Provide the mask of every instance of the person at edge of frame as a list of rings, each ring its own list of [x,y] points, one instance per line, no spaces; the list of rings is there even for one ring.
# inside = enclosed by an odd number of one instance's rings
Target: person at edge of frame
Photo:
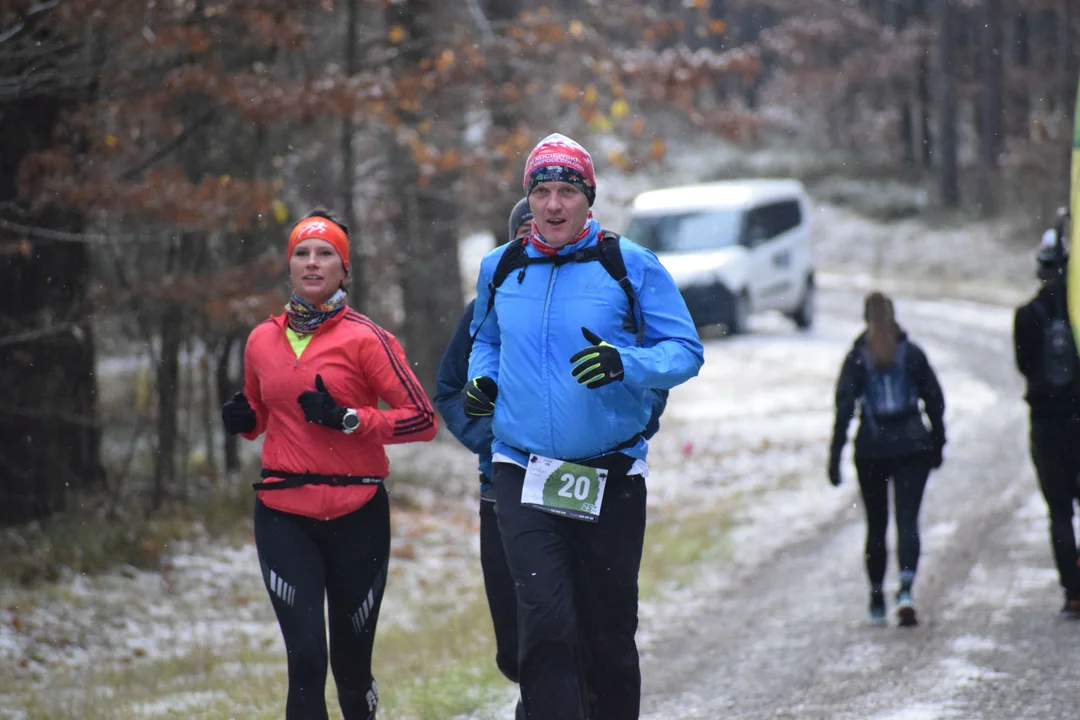
[[[1048,507],[1051,548],[1065,598],[1059,615],[1065,620],[1080,620],[1080,568],[1078,564],[1077,539],[1073,527],[1074,507],[1080,496],[1080,368],[1066,303],[1067,289],[1068,256],[1060,227],[1045,231],[1036,258],[1036,275],[1042,285],[1034,297],[1015,311],[1014,336],[1016,366],[1027,382],[1025,398],[1030,410],[1030,451],[1041,491]]]

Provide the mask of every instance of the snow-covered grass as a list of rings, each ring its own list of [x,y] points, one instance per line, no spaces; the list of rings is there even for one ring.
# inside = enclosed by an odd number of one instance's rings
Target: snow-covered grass
[[[1034,254],[1038,246],[1038,234],[1026,237],[1025,221],[1016,218],[974,222],[936,221],[914,218],[887,223],[873,221],[850,210],[816,201],[813,219],[815,262],[827,285],[840,282],[866,289],[876,288],[935,298],[966,298],[982,302],[1014,305],[1036,289]]]

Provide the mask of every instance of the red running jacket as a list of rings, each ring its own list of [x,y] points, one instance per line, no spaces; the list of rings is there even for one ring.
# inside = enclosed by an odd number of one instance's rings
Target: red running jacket
[[[252,441],[265,431],[262,467],[292,473],[335,474],[386,478],[390,466],[383,445],[430,440],[437,434],[436,414],[395,338],[364,315],[349,308],[322,323],[298,359],[287,338],[285,314],[269,318],[251,331],[246,344],[244,391],[256,415],[256,428],[242,436]],[[305,485],[296,488],[258,491],[260,500],[270,508],[328,521],[354,511],[366,504],[378,489],[376,485]],[[307,421],[296,398],[305,390],[314,390],[316,374],[321,375],[327,389],[339,406],[356,408],[361,423],[352,435]],[[380,398],[390,409],[378,408]]]

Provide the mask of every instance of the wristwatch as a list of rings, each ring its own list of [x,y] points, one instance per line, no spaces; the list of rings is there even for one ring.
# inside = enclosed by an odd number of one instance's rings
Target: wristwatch
[[[360,423],[359,416],[356,410],[351,408],[347,408],[343,416],[342,423],[342,430],[345,434],[349,434],[358,429]]]

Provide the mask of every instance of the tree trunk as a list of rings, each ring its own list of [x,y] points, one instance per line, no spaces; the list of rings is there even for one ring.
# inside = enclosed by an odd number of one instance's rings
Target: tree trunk
[[[1075,35],[1069,35],[1077,16],[1074,7],[1075,0],[1059,0],[1057,31],[1059,86],[1058,90],[1064,111],[1067,115],[1074,109],[1075,94],[1077,90],[1078,65],[1076,58],[1080,56],[1075,47],[1077,43],[1069,41]]]
[[[233,333],[223,339],[216,359],[215,376],[218,400],[220,404],[224,404],[236,391],[236,386],[229,378],[229,364],[237,338]],[[223,446],[224,462],[224,469],[226,474],[237,472],[240,468],[237,436],[225,432]],[[241,371],[241,380],[239,384],[242,390],[243,380],[243,375]]]
[[[156,384],[158,396],[157,429],[157,445],[154,460],[154,475],[150,509],[156,510],[161,507],[169,493],[176,485],[176,452],[178,433],[179,352],[183,337],[182,326],[184,317],[181,308],[170,302],[162,312],[160,328],[161,350],[156,375]]]
[[[916,150],[915,129],[913,117],[914,110],[910,102],[905,102],[901,104],[900,115],[900,141],[902,162],[906,168],[913,168],[916,163]]]
[[[204,465],[204,472],[213,478],[218,477],[216,443],[217,435],[215,431],[219,426],[216,410],[218,406],[215,402],[216,396],[214,390],[212,360],[212,348],[206,340],[211,334],[205,330],[202,334],[204,341],[203,351],[199,359],[198,368],[199,406],[198,422],[205,450]]]
[[[998,210],[999,159],[1003,145],[1003,66],[1001,53],[1003,0],[985,0],[983,7],[981,49],[981,64],[982,78],[980,120],[980,145],[979,200],[980,212],[985,217],[993,216]]]
[[[12,524],[43,518],[64,508],[68,491],[102,488],[104,476],[100,463],[94,371],[94,346],[87,297],[89,255],[85,243],[45,241],[35,236],[0,230],[0,282],[7,292],[0,315],[0,439],[0,524]],[[42,97],[6,104],[0,116],[0,207],[16,201],[19,192],[15,184],[20,164],[27,155],[51,147],[54,128],[67,103]],[[20,224],[76,233],[83,230],[83,218],[48,208],[16,219]]]
[[[944,207],[958,208],[960,200],[958,164],[958,129],[956,80],[954,62],[954,12],[951,0],[937,0],[936,11],[936,23],[938,30],[938,65],[935,72],[936,84],[936,111],[938,123],[937,151],[935,164],[938,180],[939,200]]]
[[[1020,83],[1011,83],[1009,115],[1010,130],[1016,135],[1026,138],[1030,137],[1031,129],[1030,117],[1031,113],[1031,101],[1029,89]],[[1024,12],[1017,12],[1012,15],[1010,25],[1013,37],[1009,46],[1011,50],[1011,65],[1016,68],[1030,69],[1031,64],[1029,15]]]
[[[405,319],[402,338],[410,363],[429,396],[434,394],[435,376],[444,349],[463,310],[462,283],[457,257],[457,227],[454,204],[435,188],[421,188],[407,149],[398,147],[394,162],[398,178],[395,185],[403,199],[404,221],[399,226],[402,235],[399,240],[399,275],[401,279]]]
[[[405,317],[402,339],[411,365],[429,396],[434,394],[435,378],[441,356],[463,310],[460,269],[457,261],[458,233],[457,208],[451,193],[455,177],[445,171],[436,177],[437,184],[429,184],[428,179],[422,177],[409,149],[394,141],[391,165],[394,169],[394,194],[403,204],[403,219],[398,225],[399,262]],[[419,41],[434,35],[438,21],[435,11],[442,6],[433,0],[409,0],[388,10],[393,21],[405,26],[409,38]],[[446,99],[436,96],[429,99],[425,111],[445,124],[440,130],[451,144],[458,144],[462,130],[453,120],[457,111]],[[418,50],[403,52],[399,61],[407,68],[422,62],[423,57]],[[402,118],[407,125],[414,125],[418,118],[406,113]],[[418,41],[413,47],[424,45]]]
[[[484,224],[491,228],[496,246],[507,241],[508,216],[515,203],[522,197],[523,193],[520,183],[516,180],[517,175],[516,168],[517,158],[510,158],[492,165],[492,173],[499,174],[509,169],[512,180],[510,186],[486,208]],[[488,104],[491,123],[489,146],[497,146],[507,141],[520,124],[520,110],[517,103],[509,99],[504,100],[497,95],[497,100]],[[492,27],[499,28],[519,17],[523,9],[521,0],[488,0],[483,6],[484,17],[482,21]],[[506,57],[503,49],[496,46],[493,50],[498,61],[489,64],[492,86],[498,88],[514,84],[514,58]]]
[[[884,5],[882,9],[882,20],[883,24],[890,28],[898,30],[900,27],[900,13],[897,0],[884,0]]]
[[[933,156],[934,144],[930,126],[930,110],[932,102],[930,91],[930,72],[928,60],[925,53],[920,58],[918,63],[917,86],[917,92],[919,104],[919,126],[922,149],[921,156],[923,167],[930,169],[933,165]]]
[[[361,241],[362,235],[354,216],[354,197],[355,179],[354,144],[355,124],[351,116],[346,116],[341,122],[341,207],[344,222],[348,225],[350,238],[350,282],[349,305],[362,313],[366,305],[364,273],[364,264],[365,258]],[[347,4],[344,49],[344,72],[348,78],[356,73],[357,31],[359,0],[348,0]]]

